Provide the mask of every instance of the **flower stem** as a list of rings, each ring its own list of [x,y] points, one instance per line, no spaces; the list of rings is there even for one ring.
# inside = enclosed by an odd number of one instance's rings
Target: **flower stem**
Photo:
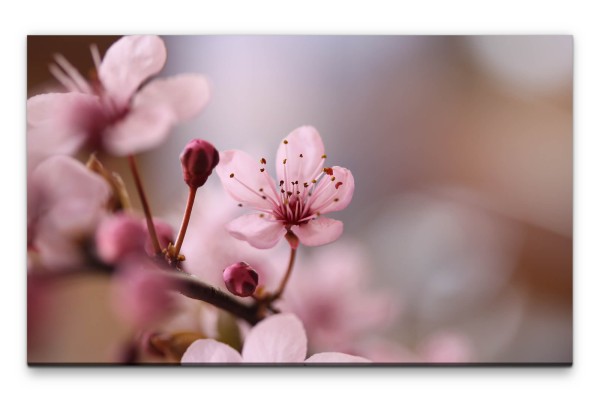
[[[181,249],[191,215],[192,210],[197,190],[197,188],[189,187],[189,192],[185,211],[184,215],[174,248],[172,257],[177,258]]]
[[[270,303],[280,298],[283,293],[291,275],[296,256],[297,249],[290,247],[290,256],[286,273],[280,284],[278,289],[270,298]]]
[[[152,215],[150,209],[142,184],[140,176],[138,171],[136,162],[134,156],[130,154],[128,157],[130,167],[135,183],[142,205],[146,219],[147,226],[154,250],[156,254],[160,254],[162,251],[156,232],[152,218]]]

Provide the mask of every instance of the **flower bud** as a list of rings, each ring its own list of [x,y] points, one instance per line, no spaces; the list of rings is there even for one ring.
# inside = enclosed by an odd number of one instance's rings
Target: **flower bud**
[[[118,214],[105,219],[100,225],[96,233],[96,247],[98,255],[105,263],[115,263],[121,261],[125,257],[132,254],[143,253],[146,236],[145,227],[142,221],[136,217],[125,214]]]
[[[239,262],[226,268],[223,273],[223,279],[228,290],[233,294],[242,297],[247,297],[252,295],[255,291],[258,284],[258,273],[245,262]]]
[[[219,161],[219,153],[210,143],[199,139],[194,139],[187,144],[180,156],[180,160],[182,165],[184,180],[190,188],[197,188],[203,185],[206,181]]]

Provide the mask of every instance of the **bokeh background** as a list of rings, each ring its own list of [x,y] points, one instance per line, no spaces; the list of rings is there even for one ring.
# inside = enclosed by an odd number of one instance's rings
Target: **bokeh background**
[[[389,290],[402,306],[399,317],[384,335],[412,349],[434,332],[458,332],[469,345],[474,362],[571,362],[572,354],[573,38],[564,36],[164,36],[169,57],[162,76],[188,72],[204,73],[211,82],[212,98],[202,115],[183,126],[160,148],[139,156],[155,214],[176,217],[183,211],[186,188],[180,179],[179,153],[189,139],[199,137],[211,141],[220,150],[236,148],[273,160],[280,139],[297,127],[309,123],[321,132],[330,163],[351,169],[357,188],[351,206],[336,215],[345,222],[344,238],[358,242],[368,256],[373,288]],[[48,301],[64,312],[53,316],[41,345],[29,355],[36,360],[105,361],[125,330],[111,314],[107,283],[83,278],[59,284]],[[47,69],[54,53],[62,54],[84,73],[93,66],[88,44],[97,43],[102,53],[119,37],[29,36],[28,41],[28,95],[51,90],[55,84]],[[214,176],[204,190],[220,192],[220,184]],[[119,160],[110,160],[111,167],[126,172]]]

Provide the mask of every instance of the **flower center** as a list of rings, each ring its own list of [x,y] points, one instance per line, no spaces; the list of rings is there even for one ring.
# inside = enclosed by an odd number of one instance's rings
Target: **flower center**
[[[305,224],[321,215],[321,210],[326,206],[339,200],[337,191],[344,183],[336,180],[333,168],[329,167],[322,168],[323,161],[319,165],[309,181],[289,180],[287,165],[288,159],[282,160],[283,166],[283,177],[278,184],[278,190],[272,188],[276,196],[269,195],[263,188],[255,189],[245,183],[232,173],[228,176],[235,180],[254,195],[266,201],[270,204],[268,208],[252,207],[256,210],[261,211],[260,218],[267,214],[284,224],[288,230],[292,226]],[[266,165],[266,158],[260,158],[260,165]],[[266,175],[265,168],[261,166],[259,172]],[[301,153],[298,158],[304,158]],[[327,157],[323,155],[322,160]]]

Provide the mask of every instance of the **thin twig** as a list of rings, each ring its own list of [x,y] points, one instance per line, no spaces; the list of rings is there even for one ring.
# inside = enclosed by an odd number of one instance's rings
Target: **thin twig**
[[[174,248],[172,257],[177,258],[181,249],[191,215],[192,210],[194,203],[197,188],[189,187],[189,192],[185,212],[180,228]]]
[[[290,247],[290,256],[286,273],[280,284],[279,288],[269,299],[270,303],[280,298],[284,291],[291,274],[295,260],[297,249]]]
[[[259,312],[258,304],[247,305],[240,302],[216,288],[202,282],[187,273],[178,271],[171,272],[165,272],[182,295],[209,303],[230,313],[237,317],[245,320],[252,325],[257,324],[263,317]]]
[[[128,157],[130,168],[132,172],[137,190],[140,198],[146,219],[148,230],[152,243],[154,250],[156,254],[160,254],[162,250],[160,243],[157,236],[155,227],[152,219],[152,215],[142,184],[135,159],[133,155],[129,155]]]

